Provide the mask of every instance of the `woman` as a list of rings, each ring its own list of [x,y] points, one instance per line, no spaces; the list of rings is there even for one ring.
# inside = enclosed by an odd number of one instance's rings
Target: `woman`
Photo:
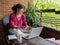
[[[18,35],[16,34],[22,34],[21,31],[24,32],[25,29],[27,32],[29,27],[26,20],[26,17],[23,13],[25,9],[24,5],[20,4],[17,4],[12,7],[13,12],[10,16],[10,20],[9,24],[10,28],[9,32],[12,34]],[[23,26],[24,26],[24,30],[23,31],[19,29]]]

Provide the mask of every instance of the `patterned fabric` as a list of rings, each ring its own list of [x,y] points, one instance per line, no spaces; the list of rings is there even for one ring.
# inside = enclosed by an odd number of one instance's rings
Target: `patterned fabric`
[[[26,17],[23,13],[20,19],[18,21],[16,14],[14,13],[12,13],[10,17],[10,19],[9,23],[11,28],[15,26],[13,25],[20,26],[18,27],[22,26],[26,26],[27,24]]]

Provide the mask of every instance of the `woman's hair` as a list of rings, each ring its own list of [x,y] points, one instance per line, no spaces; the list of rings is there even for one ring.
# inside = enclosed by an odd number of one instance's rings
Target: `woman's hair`
[[[21,4],[17,4],[13,6],[12,9],[14,12],[17,12],[17,9],[25,9],[25,6]]]

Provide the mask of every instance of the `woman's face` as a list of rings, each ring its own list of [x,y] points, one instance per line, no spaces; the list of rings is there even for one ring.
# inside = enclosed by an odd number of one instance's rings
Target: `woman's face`
[[[22,9],[18,9],[17,11],[19,14],[23,14],[24,10],[23,7]]]

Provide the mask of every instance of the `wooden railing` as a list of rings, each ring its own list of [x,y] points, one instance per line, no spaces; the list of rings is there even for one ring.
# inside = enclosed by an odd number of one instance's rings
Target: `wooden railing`
[[[40,13],[41,20],[40,18],[41,25],[44,25],[43,23],[47,23],[45,25],[47,25],[54,28],[59,30],[58,27],[60,27],[60,18],[58,19],[53,16],[54,17],[48,16],[50,17],[46,17],[42,16],[42,13],[47,12],[47,13],[52,12],[54,12],[56,14],[60,14],[60,11],[55,11],[55,9],[49,9],[45,10],[37,10],[35,11]]]

